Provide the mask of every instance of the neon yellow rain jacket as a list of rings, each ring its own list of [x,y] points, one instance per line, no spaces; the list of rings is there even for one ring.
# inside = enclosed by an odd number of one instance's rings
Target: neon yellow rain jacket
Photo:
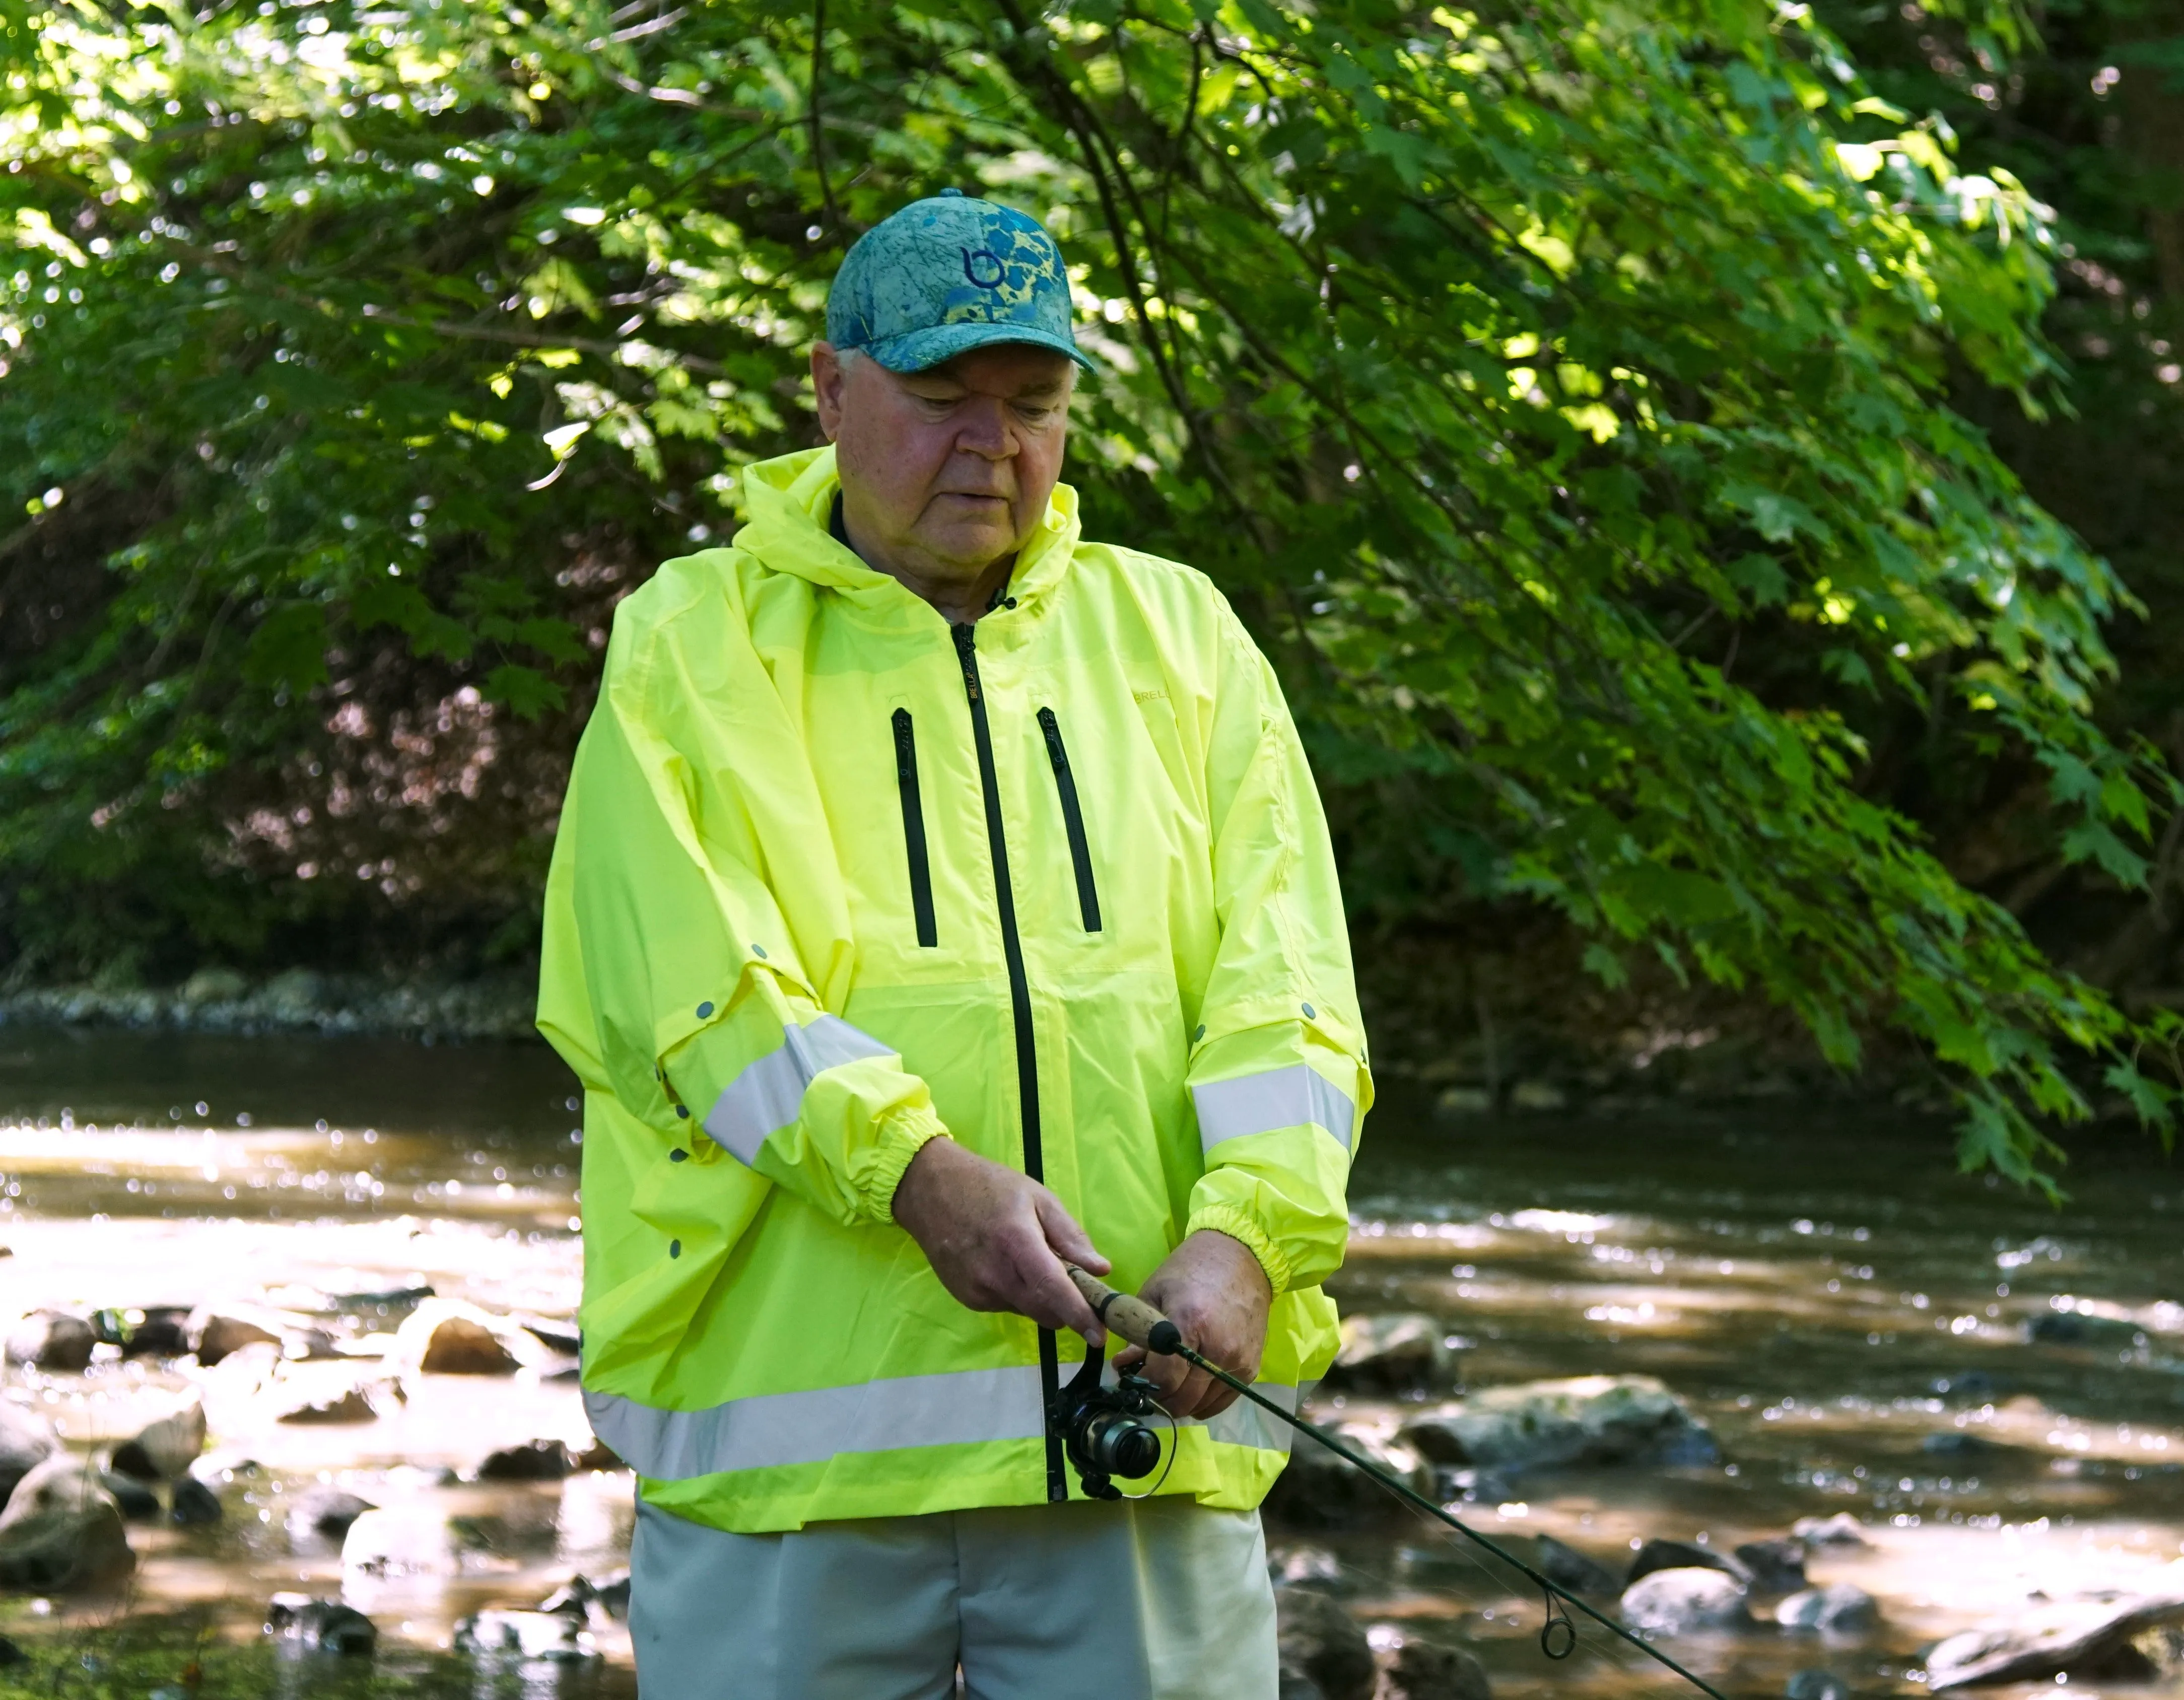
[[[539,1025],[585,1085],[583,1389],[597,1434],[636,1469],[650,1504],[732,1531],[1063,1498],[1081,1491],[1045,1429],[1045,1399],[1084,1353],[1080,1340],[957,1304],[889,1213],[893,1190],[916,1149],[939,1134],[1044,1180],[1134,1289],[1190,1231],[1216,1228],[1253,1250],[1276,1292],[1261,1384],[1284,1401],[1323,1369],[1337,1345],[1334,1305],[1318,1288],[1345,1249],[1346,1173],[1370,1092],[1335,871],[1313,783],[1273,674],[1218,593],[1195,570],[1078,537],[1074,492],[1061,486],[999,609],[959,628],[830,535],[837,481],[830,448],[766,462],[744,475],[750,519],[733,546],[670,562],[617,612],[602,693],[577,758],[549,881]],[[1232,1508],[1256,1506],[1287,1458],[1288,1431],[1242,1402],[1211,1422],[1184,1425],[1163,1489]]]

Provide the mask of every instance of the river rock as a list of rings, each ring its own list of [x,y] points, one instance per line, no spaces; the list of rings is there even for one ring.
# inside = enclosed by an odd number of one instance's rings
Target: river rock
[[[1804,1669],[1791,1674],[1784,1687],[1785,1700],[1851,1700],[1851,1688],[1841,1678],[1822,1669]]]
[[[159,1306],[145,1308],[140,1314],[142,1319],[128,1328],[121,1343],[125,1358],[148,1357],[165,1358],[187,1355],[192,1349],[187,1324],[190,1313],[188,1307]]]
[[[1656,1570],[1642,1577],[1624,1592],[1620,1603],[1623,1618],[1632,1629],[1644,1634],[1674,1636],[1697,1631],[1742,1629],[1751,1625],[1744,1586],[1733,1576],[1715,1569],[1685,1568]]]
[[[1328,1527],[1379,1517],[1396,1504],[1392,1496],[1333,1452],[1305,1437],[1296,1439],[1289,1462],[1268,1496],[1265,1509],[1274,1519],[1304,1527]],[[1384,1429],[1359,1422],[1340,1421],[1326,1425],[1338,1437],[1381,1469],[1423,1493],[1434,1492],[1432,1473],[1412,1450],[1391,1442]]]
[[[2142,1350],[2149,1342],[2144,1328],[2129,1319],[2083,1313],[2050,1311],[2034,1316],[2027,1325],[2026,1337],[2033,1343],[2075,1346],[2123,1352]]]
[[[156,1493],[142,1481],[121,1473],[109,1470],[98,1472],[98,1483],[113,1498],[125,1521],[154,1520],[163,1516],[164,1508]]]
[[[224,1517],[224,1508],[216,1492],[205,1482],[193,1475],[185,1475],[176,1481],[170,1492],[169,1520],[177,1525],[201,1525],[218,1522]]]
[[[541,1603],[538,1610],[589,1620],[600,1617],[617,1622],[627,1619],[631,1576],[627,1567],[605,1573],[595,1581],[578,1573]]]
[[[264,1343],[278,1348],[281,1343],[281,1334],[259,1322],[242,1317],[214,1312],[193,1314],[187,1334],[200,1365],[209,1368],[247,1346]]]
[[[1435,1318],[1420,1314],[1347,1315],[1341,1319],[1341,1349],[1324,1379],[1328,1386],[1370,1392],[1394,1393],[1431,1388],[1447,1381],[1455,1357],[1446,1343],[1446,1326]]]
[[[24,1316],[8,1334],[4,1354],[8,1364],[50,1371],[80,1372],[88,1365],[94,1347],[98,1342],[97,1331],[87,1319],[56,1311],[39,1310]]]
[[[1612,1571],[1590,1556],[1549,1535],[1537,1538],[1533,1562],[1535,1567],[1552,1582],[1573,1593],[1601,1597],[1618,1595],[1624,1583]]]
[[[572,1472],[573,1464],[568,1447],[560,1440],[541,1439],[491,1453],[479,1465],[476,1474],[479,1481],[545,1481],[563,1480]]]
[[[1657,1571],[1685,1569],[1711,1569],[1732,1575],[1740,1584],[1749,1585],[1752,1577],[1740,1561],[1696,1543],[1657,1537],[1646,1541],[1634,1555],[1624,1581],[1627,1586]]]
[[[1741,1543],[1734,1549],[1734,1557],[1747,1570],[1750,1586],[1758,1592],[1770,1593],[1791,1592],[1808,1586],[1805,1548],[1793,1539],[1775,1538]]]
[[[376,1629],[367,1617],[341,1602],[296,1593],[276,1593],[270,1601],[265,1626],[268,1633],[313,1651],[347,1656],[370,1657],[376,1648]]]
[[[344,1575],[379,1580],[454,1575],[459,1567],[459,1556],[452,1531],[444,1516],[426,1506],[407,1506],[370,1510],[358,1515],[349,1525],[343,1543],[342,1561]]]
[[[25,1475],[60,1450],[60,1442],[48,1421],[37,1413],[0,1397],[0,1503],[3,1503]]]
[[[326,1484],[311,1486],[296,1496],[287,1508],[287,1524],[292,1536],[311,1535],[333,1541],[341,1541],[360,1515],[376,1508],[374,1504],[348,1491]]]
[[[1808,1548],[1862,1548],[1871,1545],[1862,1525],[1852,1514],[1846,1511],[1823,1517],[1808,1517],[1797,1519],[1792,1527],[1791,1536]]]
[[[1568,1465],[1674,1464],[1711,1462],[1719,1455],[1711,1434],[1662,1383],[1652,1377],[1598,1375],[1487,1389],[1411,1419],[1399,1431],[1399,1438],[1430,1462],[1515,1470]]]
[[[1783,1628],[1832,1634],[1858,1634],[1872,1630],[1879,1621],[1878,1606],[1872,1595],[1851,1584],[1836,1584],[1797,1592],[1782,1602],[1776,1610],[1776,1620]]]
[[[581,1333],[574,1322],[526,1316],[515,1319],[522,1331],[556,1353],[572,1358],[580,1355]]]
[[[2063,1674],[2103,1675],[2113,1669],[2143,1676],[2151,1664],[2134,1642],[2149,1631],[2184,1620],[2184,1592],[2047,1603],[2026,1607],[2008,1622],[1953,1636],[1930,1649],[1925,1658],[1929,1688],[1935,1691],[1969,1686],[2045,1681]]]
[[[1362,1627],[1340,1604],[1319,1590],[1282,1587],[1275,1592],[1279,1660],[1284,1675],[1294,1675],[1310,1683],[1327,1700],[1368,1700],[1377,1684],[1378,1672],[1371,1646]]]
[[[1481,1660],[1468,1650],[1446,1647],[1408,1637],[1400,1645],[1388,1667],[1386,1683],[1382,1692],[1387,1700],[1491,1700],[1491,1685]]]
[[[591,1638],[577,1619],[559,1612],[487,1609],[458,1623],[453,1642],[457,1650],[527,1661],[579,1662],[596,1658]]]
[[[128,1544],[120,1509],[91,1469],[67,1453],[56,1453],[25,1475],[0,1516],[0,1586],[44,1593],[68,1592],[119,1581],[134,1569],[135,1557]]]
[[[396,1332],[395,1357],[407,1368],[426,1374],[506,1375],[549,1354],[541,1343],[508,1320],[456,1301],[436,1298],[423,1301]]]
[[[304,1393],[290,1389],[290,1397],[276,1415],[275,1420],[284,1425],[327,1425],[369,1423],[376,1419],[378,1413],[364,1386],[358,1385],[339,1390]]]
[[[147,1425],[137,1435],[115,1448],[111,1463],[116,1471],[146,1481],[166,1480],[181,1475],[203,1451],[207,1436],[207,1423],[203,1404],[194,1396],[178,1411]]]

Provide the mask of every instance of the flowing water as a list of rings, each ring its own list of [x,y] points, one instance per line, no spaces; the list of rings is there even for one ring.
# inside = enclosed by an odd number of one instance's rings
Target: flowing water
[[[1828,1670],[1855,1693],[1923,1692],[1920,1649],[1956,1629],[2008,1619],[2037,1597],[2184,1587],[2184,1175],[2137,1136],[2103,1130],[2081,1142],[2064,1207],[1951,1168],[1947,1130],[1904,1115],[1772,1108],[1437,1120],[1396,1086],[1369,1127],[1355,1179],[1352,1253],[1334,1286],[1346,1309],[1429,1313],[1448,1330],[1467,1387],[1603,1371],[1659,1376],[1714,1431],[1723,1462],[1665,1469],[1569,1471],[1518,1477],[1458,1508],[1496,1540],[1551,1533],[1612,1564],[1653,1535],[1729,1547],[1816,1514],[1853,1513],[1872,1544],[1815,1556],[1814,1581],[1857,1582],[1880,1599],[1881,1627],[1851,1639],[1754,1631],[1677,1641],[1676,1653],[1736,1696],[1780,1695],[1793,1671]],[[552,1325],[573,1316],[579,1278],[577,1141],[569,1078],[544,1049],[9,1029],[0,1046],[0,1320],[34,1308],[258,1307],[323,1336],[320,1358],[280,1366],[276,1392],[293,1398],[370,1374],[421,1289]],[[569,1366],[546,1349],[513,1377],[414,1376],[366,1422],[277,1424],[263,1350],[207,1371],[103,1349],[81,1375],[8,1369],[4,1396],[40,1408],[81,1447],[123,1438],[194,1390],[207,1405],[223,1521],[203,1528],[131,1525],[141,1566],[124,1600],[0,1600],[0,1631],[98,1671],[183,1672],[171,1693],[362,1694],[360,1669],[242,1653],[273,1592],[343,1592],[339,1546],[291,1525],[283,1507],[314,1486],[343,1486],[437,1541],[408,1575],[346,1578],[347,1596],[382,1628],[376,1693],[616,1697],[633,1693],[625,1637],[595,1620],[593,1660],[564,1664],[477,1662],[447,1650],[456,1621],[482,1607],[534,1605],[572,1571],[595,1576],[624,1561],[632,1484],[622,1472],[582,1470],[564,1481],[493,1485],[469,1479],[487,1451],[538,1438],[588,1440]],[[1395,1512],[1360,1526],[1269,1531],[1278,1564],[1334,1591],[1383,1644],[1411,1636],[1472,1646],[1504,1695],[1671,1693],[1676,1683],[1585,1628],[1576,1658],[1551,1666],[1538,1652],[1539,1599],[1426,1525]],[[1392,1421],[1408,1404],[1323,1398],[1317,1414]]]

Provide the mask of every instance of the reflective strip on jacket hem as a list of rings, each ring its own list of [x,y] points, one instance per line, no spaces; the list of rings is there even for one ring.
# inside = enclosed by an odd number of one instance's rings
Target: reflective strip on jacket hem
[[[1355,1119],[1355,1102],[1309,1065],[1299,1064],[1278,1069],[1194,1086],[1191,1089],[1196,1108],[1203,1147],[1207,1150],[1227,1140],[1306,1125],[1320,1126],[1347,1150],[1351,1146]]]
[[[1287,1453],[1291,1448],[1294,1430],[1240,1395],[1234,1404],[1212,1419],[1184,1419],[1183,1425],[1204,1427],[1211,1439],[1221,1442]],[[1255,1383],[1252,1390],[1294,1415],[1301,1405],[1297,1387],[1279,1384]]]
[[[1045,1432],[1036,1365],[881,1380],[852,1386],[747,1397],[694,1412],[650,1408],[619,1395],[585,1389],[582,1400],[594,1434],[642,1477],[676,1481],[716,1473],[822,1462],[840,1454],[930,1446],[1039,1438]],[[1245,1399],[1209,1419],[1185,1419],[1182,1426],[1202,1427],[1217,1442],[1287,1453],[1292,1431]],[[1299,1407],[1296,1387],[1262,1383],[1254,1389],[1291,1413]]]
[[[650,1408],[619,1395],[585,1389],[582,1400],[595,1434],[641,1476],[657,1481],[682,1481],[716,1473],[822,1462],[838,1455],[919,1447],[1039,1438],[1045,1432],[1039,1369],[1034,1365],[894,1378],[849,1386],[751,1397],[691,1412]]]
[[[769,1134],[799,1119],[804,1093],[817,1074],[833,1067],[868,1058],[895,1054],[894,1050],[833,1014],[822,1014],[805,1026],[788,1025],[782,1047],[746,1066],[720,1095],[701,1124],[712,1139],[749,1166]]]

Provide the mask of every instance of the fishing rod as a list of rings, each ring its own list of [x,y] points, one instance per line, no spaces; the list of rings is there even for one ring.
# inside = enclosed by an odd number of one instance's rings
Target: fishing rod
[[[1079,1267],[1065,1264],[1071,1279],[1103,1325],[1153,1354],[1178,1356],[1295,1429],[1318,1442],[1406,1503],[1436,1519],[1526,1577],[1541,1590],[1547,1614],[1539,1636],[1541,1651],[1549,1659],[1568,1659],[1578,1646],[1578,1629],[1565,1608],[1573,1607],[1714,1700],[1728,1700],[1719,1690],[1425,1496],[1387,1472],[1326,1430],[1285,1409],[1184,1343],[1176,1325],[1142,1298],[1114,1289]],[[1088,1425],[1080,1415],[1072,1431],[1071,1455],[1087,1476],[1087,1489],[1106,1497],[1113,1492],[1095,1464],[1112,1459],[1096,1444],[1104,1416],[1106,1433],[1113,1433],[1112,1415],[1103,1411]],[[1095,1469],[1088,1471],[1085,1449],[1077,1436],[1089,1428],[1095,1432]],[[1127,1466],[1112,1472],[1133,1477],[1150,1472]],[[1097,1403],[1077,1394],[1080,1411]],[[1128,1394],[1117,1415],[1133,1408]],[[1094,1379],[1098,1373],[1089,1357],[1086,1366]],[[1123,1452],[1133,1452],[1124,1438]]]

